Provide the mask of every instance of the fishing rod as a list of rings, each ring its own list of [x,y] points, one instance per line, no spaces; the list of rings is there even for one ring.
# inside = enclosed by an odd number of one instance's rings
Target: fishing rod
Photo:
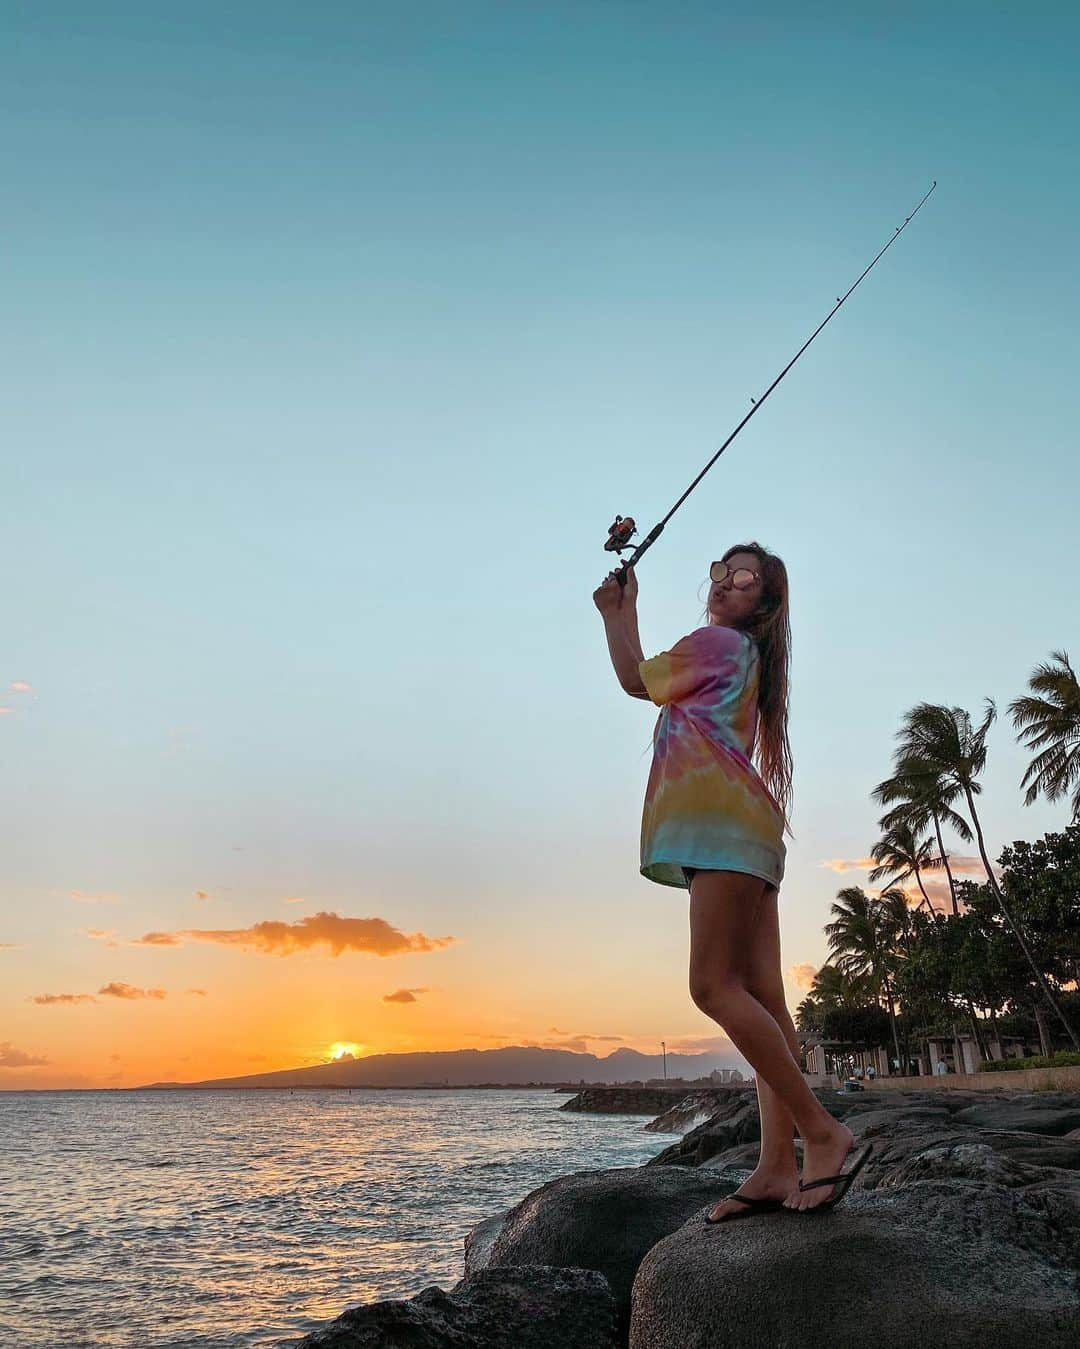
[[[620,586],[625,586],[627,568],[634,566],[661,534],[666,524],[720,456],[754,415],[837,311],[915,216],[937,186],[935,179],[926,194],[847,291],[840,297],[827,315],[758,399],[750,398],[751,408],[708,462],[663,518],[635,547],[630,559],[622,559],[614,574]],[[608,532],[608,538],[604,545],[605,550],[620,553],[631,546],[631,538],[637,531],[633,518],[617,515]]]

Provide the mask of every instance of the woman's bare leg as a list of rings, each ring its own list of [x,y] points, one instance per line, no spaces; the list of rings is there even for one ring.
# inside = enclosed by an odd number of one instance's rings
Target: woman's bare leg
[[[789,1128],[797,1127],[803,1140],[803,1180],[838,1173],[854,1141],[851,1131],[832,1117],[809,1088],[798,1065],[793,1027],[783,999],[778,937],[772,938],[771,913],[777,891],[758,878],[729,871],[696,871],[690,888],[690,992],[692,1000],[723,1028],[756,1072],[762,1115],[762,1147],[754,1189],[747,1180],[743,1193],[775,1195],[792,1208],[811,1208],[828,1198],[834,1187],[825,1186],[803,1193],[792,1183],[793,1141]],[[729,1202],[713,1211],[743,1210],[743,1206]]]
[[[781,1098],[758,1073],[755,1078],[761,1125],[761,1142],[757,1166],[738,1191],[752,1197],[773,1197],[784,1200],[797,1195],[798,1168],[794,1145],[795,1126],[793,1117]],[[796,1061],[799,1050],[794,1025],[786,1006],[780,962],[777,888],[767,885],[759,902],[744,969],[747,988],[776,1020]],[[716,1219],[745,1212],[745,1206],[731,1199],[722,1201],[710,1210],[709,1217]]]

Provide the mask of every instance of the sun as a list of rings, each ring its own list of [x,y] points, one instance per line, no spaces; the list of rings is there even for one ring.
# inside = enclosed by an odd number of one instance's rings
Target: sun
[[[348,1058],[355,1058],[360,1057],[363,1046],[354,1042],[335,1042],[328,1047],[326,1053],[329,1061],[338,1061]]]

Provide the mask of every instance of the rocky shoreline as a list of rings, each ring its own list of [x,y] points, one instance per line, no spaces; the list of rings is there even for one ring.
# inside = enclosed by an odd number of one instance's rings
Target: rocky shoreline
[[[1074,1349],[1080,1341],[1080,1092],[956,1090],[816,1093],[833,1115],[849,1124],[858,1143],[873,1140],[874,1152],[836,1211],[814,1216],[777,1211],[707,1227],[703,1220],[710,1206],[737,1188],[758,1158],[759,1122],[754,1088],[733,1086],[674,1094],[635,1088],[636,1104],[662,1111],[647,1127],[683,1136],[641,1166],[572,1172],[537,1188],[514,1206],[481,1222],[465,1238],[463,1277],[449,1292],[433,1285],[413,1297],[360,1305],[297,1343],[297,1349],[700,1349],[819,1349],[875,1345],[875,1349],[1014,1349]],[[609,1111],[630,1101],[614,1088],[588,1088],[561,1108]]]

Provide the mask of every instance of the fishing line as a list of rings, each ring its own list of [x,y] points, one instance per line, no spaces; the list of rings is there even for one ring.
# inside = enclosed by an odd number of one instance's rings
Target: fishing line
[[[614,574],[620,586],[625,586],[627,568],[635,565],[660,535],[667,523],[724,451],[754,415],[842,305],[909,224],[936,187],[936,179],[920,201],[846,292],[836,299],[835,305],[758,399],[750,398],[751,408],[659,523],[635,546],[633,554],[627,559],[622,559]],[[631,546],[630,539],[637,531],[634,519],[617,515],[608,532],[608,538],[604,545],[605,550],[620,553]]]

